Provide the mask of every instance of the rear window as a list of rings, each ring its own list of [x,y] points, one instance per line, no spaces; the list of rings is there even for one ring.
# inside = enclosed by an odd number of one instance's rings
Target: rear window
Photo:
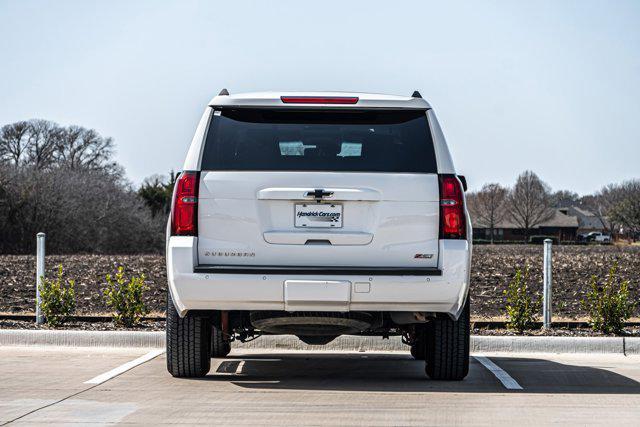
[[[208,132],[202,160],[202,170],[283,171],[398,172],[419,173],[436,173],[437,169],[432,139],[425,111],[307,111],[252,109],[226,109],[214,113]]]

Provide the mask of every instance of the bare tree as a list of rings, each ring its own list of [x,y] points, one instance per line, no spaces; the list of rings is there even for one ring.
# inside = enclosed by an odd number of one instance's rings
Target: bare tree
[[[593,195],[586,196],[582,198],[582,202],[599,220],[605,230],[613,234],[617,233],[620,227],[619,217],[612,214],[615,207],[621,204],[628,196],[627,191],[624,187],[624,183],[622,184],[609,184],[605,186],[599,191]]]
[[[567,190],[560,190],[551,194],[551,204],[553,207],[560,208],[572,206],[578,203],[580,197],[577,193]]]
[[[54,168],[49,169],[17,168],[0,165],[0,253],[21,253],[30,252],[34,241],[33,236],[43,230],[50,237],[48,245],[52,252],[64,253],[85,252],[112,253],[129,253],[159,251],[163,248],[163,233],[166,222],[163,216],[153,217],[141,198],[133,191],[125,186],[118,177],[103,171],[84,169]]]
[[[46,120],[29,120],[5,126],[0,129],[0,253],[23,253],[33,251],[34,234],[42,230],[51,237],[48,246],[53,252],[145,252],[162,250],[166,215],[154,216],[143,200],[125,179],[121,168],[113,159],[113,139],[100,136],[95,130],[74,126],[64,127]]]
[[[495,228],[498,223],[504,219],[506,213],[505,206],[505,200],[509,190],[497,183],[484,184],[480,191],[470,194],[467,198],[468,207],[471,212],[478,220],[481,224],[486,226],[490,231],[490,238],[492,244],[494,242]]]
[[[633,235],[640,233],[640,179],[626,181],[616,186],[616,193],[621,200],[609,210],[609,215],[610,219],[621,226],[624,232]]]
[[[55,152],[63,131],[61,127],[55,123],[50,121],[36,119],[29,121],[28,136],[26,150],[27,161],[37,169],[45,168],[51,165],[54,161]]]
[[[95,130],[73,125],[67,127],[63,127],[53,122],[39,119],[18,122],[4,126],[0,131],[0,159],[16,166],[26,165],[39,169],[54,167],[63,167],[73,169],[86,169],[107,171],[117,175],[121,173],[120,167],[113,161],[114,147],[113,139],[109,137],[103,137]]]
[[[526,171],[518,176],[515,186],[509,193],[507,197],[507,209],[512,220],[521,228],[525,230],[525,240],[528,240],[531,229],[549,219],[554,215],[551,206],[550,187],[545,183],[532,171]]]
[[[24,153],[26,149],[29,132],[29,123],[26,121],[21,121],[3,126],[0,130],[0,161],[3,161],[11,163],[15,166],[19,165]]]
[[[97,169],[108,169],[114,164],[111,160],[113,154],[114,146],[112,138],[106,137],[102,137],[99,133],[92,129],[88,129],[78,126],[69,126],[63,129],[57,142],[55,155],[59,164],[74,169],[80,168]]]

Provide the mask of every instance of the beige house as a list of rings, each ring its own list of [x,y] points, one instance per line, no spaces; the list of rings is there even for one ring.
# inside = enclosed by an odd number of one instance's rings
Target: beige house
[[[577,231],[579,227],[579,222],[578,217],[570,214],[567,208],[555,208],[552,217],[548,220],[529,229],[529,239],[532,236],[547,236],[559,242],[566,241],[573,241],[577,240]],[[494,240],[519,241],[525,240],[526,231],[508,217],[494,226]],[[487,224],[482,223],[476,219],[472,217],[473,233],[473,239],[491,240],[490,230]]]

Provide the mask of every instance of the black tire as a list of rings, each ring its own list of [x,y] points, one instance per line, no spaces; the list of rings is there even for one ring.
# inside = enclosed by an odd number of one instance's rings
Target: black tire
[[[411,345],[410,354],[417,360],[425,360],[425,354],[426,346],[424,342],[418,341],[415,344]]]
[[[211,358],[223,358],[227,356],[230,352],[231,348],[229,341],[225,340],[222,331],[215,326],[211,328],[212,333],[211,336]]]
[[[463,379],[467,376],[469,368],[470,336],[470,304],[468,298],[459,320],[455,321],[447,317],[436,318],[427,325],[426,334],[426,365],[425,370],[427,375],[434,380],[443,380],[458,381]]]
[[[166,337],[167,368],[170,374],[175,377],[203,377],[210,371],[211,337],[211,322],[209,318],[203,317],[196,317],[188,314],[183,318],[179,317],[169,291],[167,294]]]
[[[415,324],[415,335],[414,342],[411,346],[411,355],[417,360],[425,360],[426,354],[426,346],[425,337],[426,333],[425,330],[426,324]]]

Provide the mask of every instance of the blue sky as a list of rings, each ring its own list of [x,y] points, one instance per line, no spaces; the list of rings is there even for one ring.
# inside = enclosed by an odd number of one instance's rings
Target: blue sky
[[[283,1],[58,1],[0,0],[0,125],[33,117],[90,127],[116,140],[117,158],[135,184],[146,176],[179,169],[204,106],[223,86],[234,92],[261,90],[348,90],[409,95],[416,88],[434,106],[449,142],[458,171],[466,175],[473,189],[490,180],[510,185],[521,171],[531,168],[555,189],[569,189],[584,195],[608,183],[640,176],[640,1],[471,1],[467,2]]]

